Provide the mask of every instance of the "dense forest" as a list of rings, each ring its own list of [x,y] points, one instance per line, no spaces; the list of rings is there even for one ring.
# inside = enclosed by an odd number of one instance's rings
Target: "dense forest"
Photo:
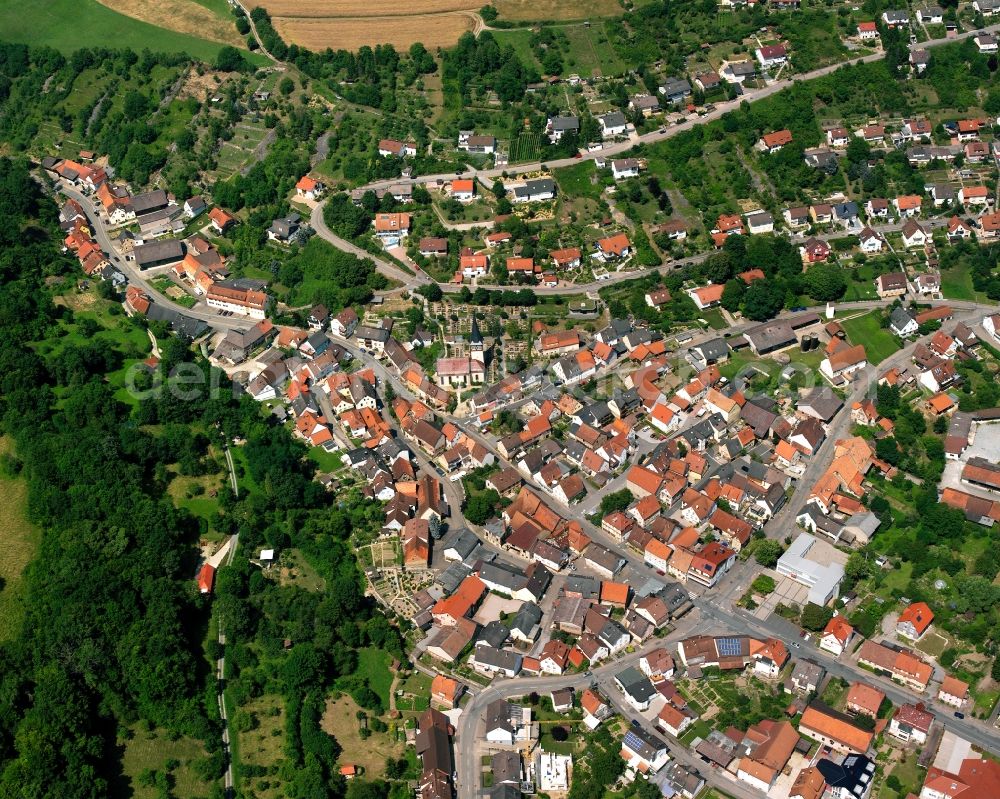
[[[0,171],[0,430],[14,440],[16,455],[5,458],[4,469],[27,481],[29,520],[43,531],[40,547],[26,574],[25,615],[21,630],[0,649],[0,797],[107,797],[120,769],[114,743],[123,728],[137,721],[201,740],[209,754],[199,768],[209,779],[220,776],[224,765],[213,683],[204,644],[210,605],[196,590],[197,542],[205,523],[174,506],[166,494],[167,463],[198,473],[198,463],[212,460],[208,442],[219,434],[243,438],[248,477],[254,488],[237,499],[227,488],[220,495],[222,531],[242,534],[241,554],[219,576],[216,602],[233,643],[233,694],[238,703],[266,690],[283,695],[288,713],[286,736],[289,795],[305,797],[341,796],[345,785],[331,769],[338,745],[317,726],[324,693],[336,681],[364,706],[373,704],[364,678],[353,677],[357,647],[374,645],[403,656],[398,630],[365,598],[349,538],[377,525],[372,506],[357,496],[343,496],[337,506],[314,480],[302,445],[261,416],[258,404],[227,391],[183,402],[167,393],[145,399],[132,409],[117,400],[104,374],[122,360],[105,345],[66,345],[54,364],[35,351],[74,314],[54,301],[45,279],[73,273],[77,266],[59,253],[54,203],[29,174],[27,163],[2,159]],[[326,590],[312,593],[264,580],[244,554],[262,545],[298,548],[326,580]],[[210,367],[179,339],[161,340],[163,369],[184,361],[210,379]],[[289,652],[281,650],[285,638],[294,642]]]

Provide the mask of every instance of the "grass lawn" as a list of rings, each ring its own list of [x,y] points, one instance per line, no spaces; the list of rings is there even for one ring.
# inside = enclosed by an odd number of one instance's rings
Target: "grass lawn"
[[[582,25],[568,25],[562,28],[570,43],[569,53],[566,58],[564,71],[568,74],[577,73],[583,77],[620,75],[625,71],[626,67],[609,42],[604,22],[587,27]]]
[[[935,658],[939,658],[947,647],[949,642],[949,638],[936,630],[929,630],[916,645],[917,649],[930,655]]]
[[[397,691],[401,691],[403,695],[396,698],[396,708],[403,712],[409,711],[414,713],[423,711],[430,705],[431,677],[419,671],[414,670],[406,679],[397,684]]]
[[[595,173],[595,165],[591,159],[572,166],[560,168],[553,171],[554,176],[558,182],[561,194],[576,197],[586,197],[594,200],[598,200],[603,189],[603,182],[599,180],[596,184],[592,181],[592,177]]]
[[[222,45],[218,43],[161,28],[118,13],[103,6],[94,0],[52,0],[32,6],[31,13],[25,13],[25,4],[9,0],[0,0],[0,27],[6,40],[33,45],[47,45],[68,54],[83,47],[107,47],[110,43],[119,48],[130,48],[138,53],[145,48],[160,52],[182,52],[207,62],[213,62]],[[249,60],[258,65],[268,63],[264,56],[245,53]]]
[[[878,364],[901,348],[900,341],[887,329],[883,329],[880,324],[880,314],[876,310],[863,315],[843,320],[842,325],[852,343],[865,345],[868,361],[873,364]]]
[[[968,270],[960,267],[942,271],[941,276],[941,287],[943,296],[948,299],[971,301],[986,301],[984,293],[975,291],[972,284],[971,275]]]
[[[917,756],[915,752],[910,752],[905,759],[895,765],[890,773],[895,775],[901,782],[902,789],[898,795],[900,798],[906,796],[908,792],[919,790],[926,770],[920,768],[917,763]],[[893,796],[893,790],[883,787],[879,794],[880,799]]]
[[[533,34],[530,29],[522,29],[496,30],[491,32],[500,45],[510,45],[524,64],[534,66],[541,71],[541,65],[537,60],[530,45],[530,39]]]
[[[241,447],[233,447],[230,449],[237,475],[237,482],[241,492],[257,490],[258,486],[250,474],[246,457]]]
[[[390,669],[392,658],[387,651],[377,648],[369,647],[358,651],[358,673],[367,679],[369,686],[381,698],[383,707],[388,709],[390,704],[390,695],[393,675]]]
[[[203,782],[193,767],[193,762],[208,755],[202,743],[192,738],[182,737],[172,742],[162,730],[147,731],[143,729],[130,728],[131,738],[123,743],[122,764],[122,780],[128,784],[118,794],[136,799],[155,799],[160,795],[155,787],[140,786],[138,776],[147,770],[163,772],[168,760],[177,759],[181,765],[170,773],[174,781],[173,793],[177,796],[194,796],[209,795],[211,783]]]
[[[837,709],[841,709],[840,704],[844,699],[850,686],[844,686],[838,678],[832,678],[828,683],[822,694],[821,698],[824,703],[830,707]]]
[[[899,567],[891,570],[885,575],[877,593],[887,600],[891,599],[893,590],[904,591],[910,582],[912,574],[913,564],[908,561],[903,561]]]
[[[214,475],[196,476],[177,476],[172,479],[168,487],[168,492],[176,507],[186,509],[194,515],[206,520],[211,528],[219,516],[219,502],[217,497],[211,494],[217,493],[226,480],[226,476],[223,472]],[[202,493],[191,491],[196,485],[201,487]]]
[[[338,453],[334,452],[328,452],[321,447],[311,447],[308,454],[309,459],[316,463],[319,470],[326,472],[332,472],[337,471],[343,468],[343,464]]]
[[[716,308],[701,313],[700,318],[706,321],[711,328],[715,330],[724,330],[730,327],[729,323],[725,320],[720,310]]]
[[[0,580],[3,586],[0,590],[0,641],[14,638],[18,633],[23,615],[22,599],[23,593],[23,571],[33,556],[40,542],[40,532],[26,520],[27,486],[23,480],[0,475],[0,494],[4,499],[0,509],[0,539],[4,544],[0,558]],[[10,453],[13,447],[11,439],[0,436],[0,454]]]
[[[706,739],[711,731],[710,725],[701,720],[696,720],[679,739],[686,746],[690,746],[696,738]]]
[[[281,554],[281,568],[278,579],[282,585],[296,585],[304,590],[316,592],[324,590],[326,585],[325,580],[315,568],[307,560],[298,549],[293,548]]]

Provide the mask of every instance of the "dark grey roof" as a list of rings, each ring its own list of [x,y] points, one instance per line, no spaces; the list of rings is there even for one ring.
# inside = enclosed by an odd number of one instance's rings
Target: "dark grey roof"
[[[466,560],[480,545],[480,541],[477,535],[468,529],[462,529],[459,533],[448,546],[447,549],[454,549],[462,561]]]
[[[551,126],[554,131],[574,131],[579,130],[579,118],[576,116],[569,115],[571,116],[561,116],[552,118]]]
[[[175,239],[165,240],[136,246],[133,251],[137,265],[142,266],[146,264],[181,260],[184,256],[184,247],[182,241]]]
[[[539,606],[532,602],[525,602],[519,609],[512,620],[511,629],[516,629],[526,636],[530,634],[533,628],[541,622],[542,616],[542,612]]]
[[[875,763],[865,755],[849,755],[839,764],[827,759],[821,759],[815,765],[829,786],[847,791],[850,795],[859,796],[865,796],[870,788],[875,772]]]
[[[477,646],[485,644],[497,648],[502,647],[509,637],[509,630],[503,623],[498,620],[493,620],[484,626],[480,632],[476,642]]]
[[[606,127],[618,127],[626,125],[626,119],[624,115],[621,111],[613,111],[599,118],[600,122]]]
[[[755,351],[759,354],[763,354],[795,344],[797,339],[791,325],[786,322],[773,321],[756,326],[746,331],[744,335]]]
[[[196,339],[209,329],[207,323],[180,313],[168,307],[153,303],[145,315],[149,321],[167,321],[175,333],[190,339]]]
[[[596,578],[588,575],[572,574],[567,577],[563,590],[566,593],[580,594],[582,597],[590,599],[595,598],[599,595],[600,585],[600,581]]]
[[[915,321],[912,315],[904,307],[897,307],[892,312],[890,316],[890,324],[897,330],[904,330],[910,323]]]
[[[135,213],[140,216],[162,208],[166,206],[168,202],[166,191],[161,189],[151,191],[131,197],[130,204]]]
[[[808,407],[821,419],[825,422],[830,421],[843,406],[843,401],[831,388],[824,386],[814,388],[799,399],[797,404],[799,408]]]
[[[660,88],[661,93],[669,97],[679,95],[685,96],[691,93],[691,84],[685,79],[672,77],[667,79]]]
[[[521,656],[515,652],[510,650],[496,648],[489,645],[482,645],[477,647],[474,655],[476,662],[499,669],[510,670],[518,670],[521,662]],[[489,708],[486,713],[489,714]]]
[[[859,211],[857,203],[853,201],[849,201],[836,204],[832,207],[833,215],[839,219],[851,219],[857,217]]]
[[[648,701],[656,694],[656,690],[648,678],[638,669],[634,666],[630,666],[615,675],[616,680],[624,691],[639,703]]]
[[[521,778],[521,757],[519,752],[504,750],[493,755],[490,762],[494,786],[499,786],[507,783],[520,784]]]
[[[522,794],[519,788],[509,783],[501,783],[493,786],[490,791],[490,799],[521,799]]]

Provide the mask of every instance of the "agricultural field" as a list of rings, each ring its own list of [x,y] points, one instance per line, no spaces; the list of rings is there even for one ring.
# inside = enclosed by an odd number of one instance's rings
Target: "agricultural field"
[[[34,45],[47,45],[67,54],[85,46],[130,48],[138,52],[145,48],[163,52],[183,52],[207,62],[214,61],[227,26],[236,33],[231,23],[213,14],[211,24],[204,28],[197,28],[182,22],[185,31],[160,27],[167,21],[173,21],[173,16],[163,12],[163,4],[157,4],[156,25],[120,13],[93,0],[49,0],[32,8],[32,14],[26,14],[24,4],[13,0],[0,0],[0,29],[5,40]],[[190,0],[171,0],[205,12],[204,8]],[[265,63],[264,56],[248,54],[248,58],[255,63]]]
[[[182,33],[238,47],[244,46],[245,42],[236,29],[232,15],[223,8],[221,14],[193,0],[98,0],[100,4],[116,12],[135,19]]]
[[[475,30],[477,17],[472,13],[458,12],[429,15],[302,18],[272,17],[273,25],[284,40],[317,51],[328,48],[354,50],[366,45],[391,44],[398,49],[405,49],[418,40],[429,48],[452,46],[464,32]]]
[[[16,635],[19,628],[22,614],[20,599],[23,588],[22,579],[23,570],[31,559],[39,543],[40,533],[27,520],[27,486],[23,480],[0,473],[0,496],[4,497],[0,519],[0,539],[4,542],[3,553],[0,557],[0,640],[5,640]],[[12,442],[7,437],[0,437],[0,456],[12,454]]]
[[[417,40],[429,47],[450,46],[465,32],[476,29],[480,21],[476,11],[480,6],[468,0],[419,0],[394,9],[373,6],[360,0],[314,0],[308,3],[297,0],[266,0],[257,4],[268,10],[277,31],[287,41],[319,51],[328,47],[355,50],[361,46],[389,43],[403,50]]]
[[[498,11],[501,19],[513,21],[551,21],[574,20],[599,17],[619,16],[624,10],[619,0],[591,0],[585,3],[574,0],[496,0],[494,4]]]
[[[395,7],[379,7],[363,0],[263,0],[253,5],[265,8],[272,17],[311,18],[327,18],[389,16],[411,17],[415,15],[438,14],[457,11],[478,9],[482,5],[470,0],[418,0]]]

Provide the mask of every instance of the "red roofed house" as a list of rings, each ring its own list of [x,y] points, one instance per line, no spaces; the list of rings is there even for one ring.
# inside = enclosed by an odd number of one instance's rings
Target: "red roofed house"
[[[885,699],[885,694],[880,690],[863,682],[855,682],[850,687],[845,702],[846,709],[851,713],[867,715],[873,719],[877,717],[882,704]]]
[[[860,40],[872,40],[878,38],[879,35],[876,23],[872,21],[867,21],[857,24],[857,35]]]
[[[799,721],[799,733],[818,741],[836,751],[845,754],[865,754],[871,746],[874,732],[864,730],[853,725],[845,715],[829,709],[823,705],[814,703],[807,707]]]
[[[701,310],[718,305],[721,300],[724,288],[724,284],[710,284],[710,285],[690,290],[688,292],[697,307]]]
[[[895,737],[905,742],[914,742],[919,745],[926,743],[929,731],[934,719],[933,715],[927,711],[922,703],[901,705],[892,716],[889,727],[889,732]]]
[[[837,656],[841,655],[848,645],[854,633],[853,627],[849,624],[843,616],[835,615],[827,624],[821,636],[819,644],[820,648],[832,653]]]
[[[475,182],[471,179],[457,179],[452,181],[450,189],[451,198],[460,202],[470,202],[474,199],[475,193]]]
[[[933,799],[984,799],[988,797],[1000,796],[1000,765],[997,761],[973,756],[963,760],[957,773],[949,773],[933,765],[928,771],[920,796]]]
[[[792,142],[793,137],[790,131],[786,129],[781,130],[766,134],[758,140],[757,147],[760,151],[770,153],[778,152],[783,146]]]
[[[522,274],[531,275],[540,271],[540,265],[535,265],[532,258],[511,257],[507,259],[506,264],[508,274]]]
[[[197,579],[200,594],[208,594],[213,592],[215,573],[215,568],[206,562],[199,572]]]
[[[914,641],[919,640],[933,622],[934,614],[925,602],[913,602],[900,615],[896,625],[896,634]]]
[[[631,252],[631,244],[626,234],[622,233],[613,236],[601,239],[597,242],[598,250],[600,257],[604,260],[628,257]]]
[[[464,691],[465,685],[458,681],[440,674],[433,678],[431,685],[431,701],[436,705],[445,707],[449,709],[456,707],[459,699]]]
[[[236,224],[237,220],[229,212],[217,207],[209,210],[209,218],[211,222],[211,226],[215,229],[218,234],[222,235],[231,227]]]
[[[309,200],[318,200],[323,194],[325,190],[324,184],[306,175],[301,178],[296,184],[296,191],[297,195]]]
[[[580,248],[569,248],[554,250],[549,253],[549,257],[553,260],[556,268],[564,269],[580,267],[581,261],[581,253]]]
[[[948,674],[943,680],[937,695],[939,701],[957,708],[963,707],[967,701],[969,688],[968,684]]]
[[[828,243],[820,239],[812,238],[799,247],[800,254],[804,262],[810,264],[824,262],[828,259],[832,250]]]

